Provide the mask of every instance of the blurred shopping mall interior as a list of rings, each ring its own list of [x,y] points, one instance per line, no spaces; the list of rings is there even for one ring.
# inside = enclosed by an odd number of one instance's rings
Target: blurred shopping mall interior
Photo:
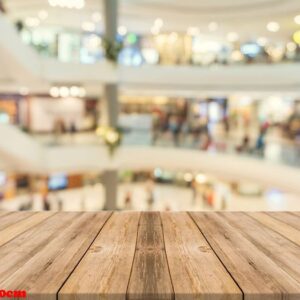
[[[139,210],[178,211],[182,210],[277,211],[300,210],[300,0],[292,0],[46,0],[0,0],[0,210],[55,210],[70,211]]]

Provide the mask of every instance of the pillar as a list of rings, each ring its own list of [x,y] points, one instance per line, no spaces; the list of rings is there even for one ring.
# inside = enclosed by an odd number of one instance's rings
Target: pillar
[[[101,125],[106,126],[113,127],[117,127],[118,125],[119,106],[118,103],[118,85],[109,83],[104,85],[104,96],[101,103]],[[105,38],[110,41],[114,41],[116,37],[117,33],[118,21],[118,0],[103,0],[104,23],[105,27]],[[117,210],[117,201],[118,179],[118,170],[114,169],[110,170],[105,170],[103,173],[103,184],[105,192],[105,202],[106,200],[105,209],[108,210]]]

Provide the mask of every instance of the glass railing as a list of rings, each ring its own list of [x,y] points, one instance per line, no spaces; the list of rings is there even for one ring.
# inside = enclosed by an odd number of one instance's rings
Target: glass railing
[[[123,48],[119,55],[118,62],[122,65],[129,66],[152,65],[181,65],[200,66],[231,65],[271,64],[280,63],[288,63],[300,61],[300,49],[298,45],[292,41],[273,42],[259,39],[252,41],[229,42],[211,37],[194,37],[183,34],[172,33],[170,34],[160,34],[156,36],[143,36],[129,33],[124,36],[118,36],[118,38],[123,44]],[[102,34],[95,32],[58,30],[51,28],[38,28],[33,29],[23,28],[20,32],[21,38],[26,44],[31,46],[39,52],[43,56],[57,59],[62,62],[95,63],[104,60],[105,56],[104,44]]]
[[[234,155],[241,157],[249,157],[266,161],[272,163],[288,165],[294,167],[300,167],[300,143],[288,140],[280,137],[272,136],[266,136],[264,144],[258,142],[258,138],[251,137],[246,145],[241,138],[233,135],[229,135],[225,137],[210,137],[204,136],[200,137],[189,134],[182,134],[175,136],[168,132],[156,135],[148,130],[139,129],[141,130],[125,130],[122,139],[122,146],[133,146],[166,147],[171,148],[186,149],[211,153],[218,153]],[[83,132],[81,133],[73,133],[56,135],[52,134],[34,134],[33,136],[41,143],[50,147],[55,146],[63,146],[74,145],[78,146],[95,145],[103,145],[102,139],[93,132]]]

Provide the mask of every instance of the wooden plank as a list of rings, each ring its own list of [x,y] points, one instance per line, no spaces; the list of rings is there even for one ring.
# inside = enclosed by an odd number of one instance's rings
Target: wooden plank
[[[1,222],[1,218],[4,216],[13,213],[10,211],[0,210],[0,220]]]
[[[63,300],[68,299],[80,300],[107,299],[126,299],[126,293],[134,257],[140,213],[130,212],[123,212],[119,213],[114,213],[105,225],[101,232],[92,245],[82,260],[63,287],[59,293],[58,298]]]
[[[299,231],[300,231],[300,217],[291,213],[287,212],[268,212],[267,214],[272,217],[293,227]]]
[[[136,248],[143,250],[160,250],[164,249],[164,239],[162,230],[162,226],[160,217],[160,213],[156,212],[155,215],[152,211],[150,214],[143,212],[141,215],[139,223],[139,230]]]
[[[139,223],[140,225],[145,224],[151,226],[159,225],[163,224],[161,222],[160,214],[157,212],[142,212],[141,214],[140,223]]]
[[[191,218],[185,213],[161,213],[164,233],[166,252],[175,295],[175,299],[182,299],[186,300],[190,299],[221,300],[227,300],[242,299],[242,294],[240,290],[221,263]]]
[[[0,217],[0,231],[11,225],[12,225],[19,221],[29,217],[33,215],[34,213],[35,212],[30,212],[25,211],[21,212],[3,212],[2,216],[1,214]]]
[[[190,213],[190,214],[218,256],[244,293],[244,300],[251,300],[299,299],[300,295],[300,283],[296,281],[293,277],[282,269],[267,255],[259,249],[248,239],[226,220],[216,213]],[[244,218],[240,217],[240,223],[244,222]]]
[[[18,236],[18,235],[39,224],[54,214],[53,212],[38,213],[26,212],[19,213],[14,213],[7,216],[1,226],[4,229],[0,230],[0,246],[4,245],[4,244]]]
[[[138,231],[137,246],[127,294],[127,299],[134,300],[146,299],[149,300],[156,300],[173,299],[173,290],[170,276],[168,268],[168,264],[164,248],[164,240],[160,218],[160,214],[156,212],[150,214],[146,213],[142,213],[139,224]]]
[[[266,226],[282,235],[288,239],[292,241],[299,246],[300,246],[300,231],[291,226],[270,216],[266,213],[260,212],[255,212],[253,213],[249,213],[248,215],[255,219],[265,226]]]
[[[74,269],[79,261],[85,253],[99,232],[111,213],[107,212],[101,213],[58,213],[30,231],[7,244],[0,249],[0,258],[4,254],[2,261],[5,265],[0,265],[0,285],[3,289],[12,290],[26,290],[29,299],[41,299],[46,300],[51,299],[56,299],[59,290],[65,281]],[[13,265],[9,260],[13,260]]]
[[[279,266],[288,273],[296,280],[300,283],[300,247],[296,245],[276,232],[266,227],[261,225],[259,222],[245,214],[237,212],[238,213],[219,213],[220,216],[226,220],[237,230],[238,230],[261,251],[274,261]],[[283,248],[284,250],[284,256],[283,253]]]

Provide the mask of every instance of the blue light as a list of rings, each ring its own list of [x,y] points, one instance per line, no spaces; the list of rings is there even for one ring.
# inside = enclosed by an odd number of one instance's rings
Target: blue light
[[[255,43],[248,43],[241,46],[241,52],[246,56],[253,58],[259,54],[261,49],[259,45]]]

